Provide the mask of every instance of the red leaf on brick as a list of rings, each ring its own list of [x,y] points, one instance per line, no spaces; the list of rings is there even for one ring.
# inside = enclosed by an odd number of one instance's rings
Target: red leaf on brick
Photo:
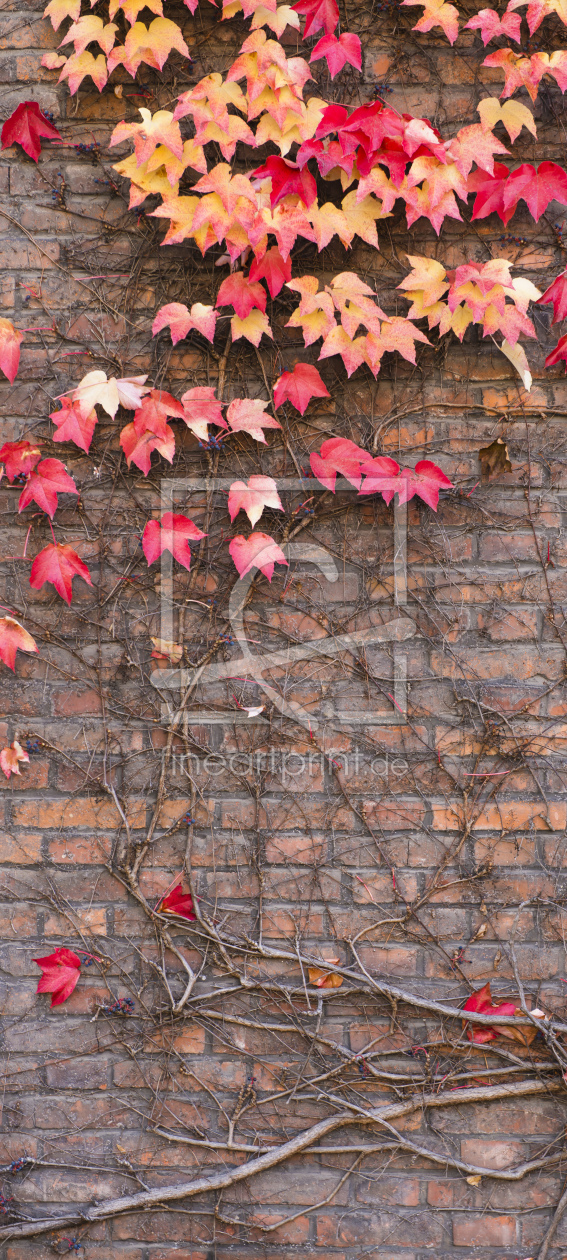
[[[80,975],[81,959],[72,951],[66,948],[58,947],[53,953],[42,958],[32,959],[41,969],[43,974],[38,984],[36,993],[52,993],[51,1007],[61,1004],[67,1000],[74,990]]]
[[[362,464],[361,470],[365,478],[360,491],[361,495],[381,493],[386,503],[389,504],[394,495],[400,488],[400,466],[393,458],[382,456],[378,456],[372,459],[368,458],[367,462]]]
[[[174,889],[163,898],[159,906],[159,912],[175,914],[193,922],[196,918],[193,899],[190,893],[183,893],[181,882]]]
[[[246,432],[257,441],[265,443],[266,441],[263,432],[263,428],[278,429],[282,428],[279,422],[270,416],[264,414],[267,402],[257,399],[234,399],[230,404],[227,411],[227,419],[232,431]]]
[[[417,495],[435,511],[437,510],[440,488],[452,488],[452,483],[439,467],[429,460],[421,460],[415,465],[415,469],[405,468],[401,470],[400,476],[402,483],[399,490],[399,503],[403,504]]]
[[[550,201],[555,200],[567,206],[567,172],[553,162],[541,162],[537,169],[529,164],[523,164],[510,173],[504,192],[504,206],[507,213],[513,214],[519,201],[523,199],[526,203],[533,218],[537,221],[545,211]]]
[[[272,246],[264,255],[260,261],[255,261],[251,264],[248,279],[253,282],[265,279],[272,299],[280,292],[284,284],[291,280],[291,258],[283,259],[277,246]]]
[[[494,163],[494,174],[490,175],[482,170],[475,170],[467,179],[467,189],[469,193],[473,192],[477,193],[473,209],[472,220],[485,218],[492,213],[496,213],[506,225],[514,212],[514,208],[506,207],[504,203],[504,193],[509,174],[509,170],[503,163]]]
[[[275,563],[288,564],[283,552],[272,537],[260,531],[251,534],[248,539],[241,535],[232,539],[229,545],[229,551],[241,578],[253,568],[258,568],[271,582]]]
[[[211,342],[213,341],[217,316],[212,306],[196,303],[191,307],[191,311],[183,304],[174,302],[166,305],[159,310],[152,325],[152,331],[153,337],[166,326],[170,327],[173,346],[184,339],[193,328],[199,331]]]
[[[0,767],[8,780],[12,774],[20,775],[19,762],[29,762],[29,755],[22,748],[16,739],[11,746],[3,748],[0,752]]]
[[[14,618],[8,616],[0,618],[0,659],[13,671],[15,667],[16,650],[20,650],[29,653],[37,653],[39,650],[35,641],[25,628]]]
[[[567,271],[563,271],[552,283],[535,303],[541,305],[553,303],[553,323],[559,322],[567,318]]]
[[[297,164],[290,162],[279,156],[270,156],[264,165],[255,169],[252,173],[251,178],[271,178],[271,187],[270,200],[272,209],[288,194],[297,194],[308,208],[316,199],[317,192],[315,179],[307,169],[300,170]]]
[[[292,371],[284,372],[274,384],[274,405],[279,408],[287,399],[303,415],[312,397],[330,397],[329,393],[323,382],[318,370],[313,366],[305,363],[298,363]]]
[[[332,79],[348,62],[360,71],[362,58],[360,38],[353,33],[345,32],[338,38],[333,34],[326,34],[316,44],[310,58],[310,63],[325,57]]]
[[[50,413],[50,418],[57,427],[57,431],[53,436],[53,442],[64,442],[71,441],[81,449],[88,453],[98,418],[95,409],[85,413],[78,403],[67,397],[63,396],[61,410]]]
[[[0,450],[0,461],[4,462],[6,475],[10,483],[20,474],[28,475],[41,457],[41,451],[39,447],[31,444],[25,440],[15,442],[6,442]]]
[[[206,441],[208,436],[207,424],[213,424],[227,431],[228,427],[222,416],[221,405],[216,398],[214,387],[199,386],[189,389],[182,396],[181,400],[184,410],[183,418],[187,426],[200,441]]]
[[[20,496],[18,508],[20,512],[33,501],[52,518],[58,506],[58,493],[63,492],[78,495],[78,491],[74,481],[66,472],[64,466],[59,459],[44,459],[29,476]]]
[[[26,101],[19,104],[10,117],[4,122],[0,136],[3,150],[16,141],[32,159],[37,162],[41,151],[41,137],[52,139],[62,139],[58,130],[45,116],[41,111],[38,103],[34,101]]]
[[[563,360],[567,360],[567,334],[564,334],[559,340],[555,347],[545,359],[545,366],[551,366]],[[566,363],[566,373],[567,371],[567,361]]]
[[[20,331],[15,329],[10,320],[0,317],[0,367],[12,385],[18,371],[20,355],[20,346],[24,336]]]
[[[474,992],[464,1005],[463,1010],[489,1015],[514,1016],[516,1009],[514,1003],[503,1003],[497,1006],[493,1006],[490,985],[489,981],[479,990]],[[482,1044],[493,1040],[500,1035],[500,1030],[496,1027],[475,1025],[471,1026],[465,1023],[467,1038],[475,1043]]]
[[[323,30],[327,33],[333,32],[340,17],[336,0],[298,0],[292,7],[294,11],[306,17],[306,22],[303,34],[304,39],[308,38],[319,30]]]
[[[252,283],[244,277],[243,271],[238,271],[228,277],[221,283],[216,302],[216,307],[227,305],[232,305],[236,313],[240,319],[246,319],[255,307],[265,313],[267,297],[266,292],[260,282]]]
[[[197,541],[206,536],[190,519],[181,514],[164,513],[160,522],[156,520],[147,521],[142,538],[142,545],[148,565],[152,564],[160,557],[164,550],[169,551],[177,561],[187,569],[190,569],[191,555],[188,544],[188,540]]]
[[[336,437],[329,439],[322,444],[320,452],[312,452],[310,459],[311,469],[317,479],[328,489],[335,493],[336,473],[341,473],[358,490],[362,481],[361,465],[369,459],[368,453],[364,451],[349,439]]]
[[[81,576],[86,583],[92,586],[92,582],[88,568],[70,545],[60,544],[50,544],[35,557],[32,566],[29,584],[35,589],[40,589],[46,582],[50,582],[69,606],[72,598],[72,583],[74,576]]]

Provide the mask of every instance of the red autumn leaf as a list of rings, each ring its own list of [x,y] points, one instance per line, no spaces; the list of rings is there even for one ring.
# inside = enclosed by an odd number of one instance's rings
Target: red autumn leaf
[[[0,618],[0,659],[13,671],[15,667],[16,650],[20,650],[29,653],[37,653],[39,650],[35,641],[25,628],[14,618],[8,616]]]
[[[266,291],[259,282],[253,283],[246,279],[242,271],[238,271],[228,277],[221,283],[216,302],[216,307],[227,305],[232,305],[236,313],[240,319],[246,319],[255,307],[265,313],[267,298]]]
[[[535,304],[543,305],[553,303],[553,323],[559,322],[567,318],[567,270],[558,275]]]
[[[187,426],[200,441],[207,441],[208,433],[207,428],[208,424],[213,424],[227,431],[228,427],[222,416],[221,405],[216,398],[214,388],[201,386],[189,389],[182,396],[181,401],[184,409],[183,418]]]
[[[6,442],[0,450],[0,461],[4,462],[6,475],[10,483],[18,476],[22,474],[27,475],[34,468],[41,456],[40,447],[30,444],[26,439],[16,442]]]
[[[228,510],[232,522],[241,509],[245,511],[253,527],[262,515],[265,506],[284,511],[282,506],[274,479],[268,476],[257,475],[249,477],[248,484],[238,480],[230,485],[228,500]]]
[[[292,371],[283,372],[274,385],[274,403],[278,409],[287,399],[303,415],[312,397],[330,397],[329,393],[323,382],[318,370],[313,366],[305,363],[298,363]]]
[[[0,136],[3,150],[16,141],[32,159],[37,163],[41,150],[41,137],[52,139],[62,139],[58,130],[45,116],[41,111],[38,103],[34,101],[26,101],[19,104],[10,117],[4,122]]]
[[[241,579],[252,569],[257,568],[271,581],[275,563],[288,564],[283,552],[272,537],[262,532],[254,532],[247,539],[240,535],[232,539],[229,545],[229,551]]]
[[[486,8],[481,10],[465,24],[464,29],[479,29],[484,46],[498,36],[503,35],[507,36],[516,42],[520,42],[521,19],[518,14],[507,12],[500,18],[494,9]]]
[[[559,340],[555,347],[545,359],[545,366],[551,366],[563,360],[567,360],[567,334],[564,334]],[[567,371],[567,361],[566,363],[566,373]]]
[[[159,911],[163,913],[172,913],[192,921],[196,919],[193,899],[190,893],[183,893],[181,882],[175,888],[162,899],[159,906]]]
[[[141,406],[136,410],[133,421],[121,430],[120,443],[129,467],[132,462],[147,476],[151,466],[151,451],[156,450],[171,463],[175,452],[175,437],[172,429],[167,423],[167,417],[172,415],[178,418],[185,418],[183,404],[164,391],[151,389],[141,402]]]
[[[29,754],[23,750],[19,742],[16,739],[11,746],[3,748],[0,752],[0,767],[8,780],[12,774],[20,775],[19,762],[29,762]]]
[[[35,558],[32,565],[30,577],[30,585],[35,589],[40,589],[46,582],[50,582],[69,606],[72,598],[72,583],[74,576],[80,576],[87,584],[92,586],[92,582],[88,568],[70,545],[62,544],[49,544]]]
[[[265,278],[272,299],[280,292],[284,284],[291,280],[291,257],[284,260],[277,246],[272,246],[264,255],[260,261],[255,260],[251,265],[248,278],[252,283]]]
[[[303,39],[307,39],[321,29],[328,33],[333,32],[340,17],[336,0],[298,0],[292,7],[294,11],[306,17],[306,22],[303,34]]]
[[[148,565],[152,564],[160,557],[164,550],[169,551],[177,561],[187,569],[190,569],[191,555],[188,544],[188,540],[197,541],[206,536],[190,519],[181,514],[164,513],[161,522],[154,520],[147,521],[142,538],[142,545]]]
[[[42,958],[32,959],[41,969],[43,974],[38,984],[36,993],[52,993],[51,1007],[61,1004],[67,1000],[74,990],[80,975],[81,959],[72,951],[66,948],[57,947],[53,953]]]
[[[227,420],[232,430],[246,432],[256,440],[262,442],[266,442],[263,432],[263,428],[280,429],[281,425],[273,418],[264,414],[267,402],[257,399],[235,399],[230,404],[227,411]]]
[[[24,336],[20,331],[15,329],[10,320],[0,317],[0,367],[12,385],[18,372],[20,353],[20,346]]]
[[[496,213],[506,225],[514,212],[514,208],[506,208],[504,202],[504,195],[507,181],[510,173],[507,167],[501,163],[495,163],[493,176],[481,170],[475,170],[467,179],[467,191],[476,193],[472,216],[472,220],[485,218],[492,213]]]
[[[349,439],[337,437],[326,440],[322,445],[319,453],[313,452],[310,457],[310,461],[312,472],[323,485],[334,493],[337,473],[341,473],[357,490],[361,485],[361,464],[368,460],[368,453],[364,451]]]
[[[270,201],[272,209],[288,194],[297,194],[308,209],[316,199],[317,192],[315,179],[307,169],[300,170],[297,164],[290,162],[279,156],[270,156],[264,165],[255,169],[252,173],[251,178],[271,178],[271,186]]]
[[[184,411],[183,404],[166,391],[155,389],[151,389],[144,398],[140,407],[136,410],[133,421],[134,425],[141,431],[151,430],[157,437],[166,436],[165,432],[168,427],[166,423],[167,417],[184,418]]]
[[[545,211],[550,201],[555,200],[567,206],[567,173],[554,162],[542,162],[537,169],[529,164],[523,164],[510,173],[504,192],[504,209],[513,215],[519,200],[524,199],[533,218],[537,221]]]
[[[97,420],[97,415],[94,408],[89,412],[84,412],[79,404],[63,396],[61,410],[50,413],[50,418],[57,427],[57,431],[53,436],[53,442],[64,442],[71,441],[85,452],[89,450]]]
[[[403,504],[417,495],[435,511],[437,510],[440,488],[452,487],[452,483],[439,467],[429,460],[421,460],[415,465],[415,469],[403,468],[400,474],[402,484],[399,490],[399,503]]]
[[[400,488],[400,466],[393,458],[382,456],[378,456],[362,464],[361,470],[365,478],[360,491],[361,495],[381,493],[386,503],[389,504],[394,495]]]
[[[198,331],[213,343],[217,316],[212,307],[201,303],[193,303],[190,312],[184,304],[175,302],[166,305],[159,310],[153,322],[152,329],[153,336],[166,327],[170,327],[173,346],[184,339],[193,328]]]
[[[78,491],[74,481],[66,472],[61,460],[49,458],[42,461],[35,470],[31,472],[20,496],[18,507],[19,513],[33,501],[52,518],[58,506],[58,493],[63,492],[78,495]]]
[[[356,34],[345,32],[338,38],[333,34],[326,34],[316,44],[310,58],[310,63],[325,57],[333,79],[348,62],[360,71],[362,54],[360,39]]]
[[[464,1005],[463,1009],[480,1014],[490,1015],[513,1016],[516,1010],[514,1003],[503,1003],[497,1006],[493,1006],[490,985],[489,981],[479,990],[474,992]],[[482,1044],[493,1040],[501,1034],[498,1027],[465,1024],[467,1038],[475,1043]]]

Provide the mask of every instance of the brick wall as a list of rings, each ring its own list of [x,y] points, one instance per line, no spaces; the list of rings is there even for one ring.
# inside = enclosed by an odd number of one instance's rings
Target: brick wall
[[[442,498],[437,516],[412,502],[407,513],[407,603],[395,603],[393,510],[344,492],[299,537],[335,558],[336,581],[309,560],[294,560],[286,577],[257,585],[245,622],[254,650],[381,625],[396,615],[413,617],[418,629],[404,647],[378,642],[354,656],[303,662],[271,678],[277,693],[311,712],[314,729],[296,725],[248,678],[203,681],[176,736],[158,828],[141,872],[141,891],[153,906],[189,861],[200,903],[217,927],[263,941],[276,957],[240,953],[235,966],[256,985],[249,993],[228,979],[218,950],[205,951],[197,1004],[173,1018],[158,970],[163,963],[152,922],[111,865],[125,832],[108,784],[118,790],[134,839],[142,837],[155,801],[174,693],[153,686],[150,635],[159,636],[163,576],[148,571],[137,543],[146,519],[159,511],[163,460],[147,479],[118,470],[116,432],[109,427],[86,458],[74,447],[53,447],[48,414],[53,399],[94,365],[122,376],[144,371],[174,392],[216,379],[217,361],[191,344],[150,340],[151,317],[163,301],[205,296],[219,274],[188,245],[160,250],[159,222],[128,211],[107,148],[111,127],[145,101],[125,75],[122,96],[83,87],[72,100],[39,61],[57,40],[37,4],[5,5],[0,16],[2,115],[30,97],[52,113],[67,143],[44,148],[37,166],[14,147],[0,155],[1,312],[27,331],[17,383],[1,385],[4,440],[32,434],[65,461],[83,490],[78,510],[68,499],[57,517],[60,540],[73,542],[98,575],[95,589],[77,582],[71,611],[47,588],[31,594],[20,552],[26,532],[17,516],[18,487],[0,486],[3,525],[2,600],[24,617],[42,650],[2,673],[2,739],[31,740],[30,766],[1,786],[0,874],[4,1072],[0,1164],[28,1158],[23,1171],[4,1172],[1,1228],[7,1260],[34,1260],[77,1240],[89,1260],[211,1260],[216,1257],[418,1260],[432,1252],[469,1258],[535,1256],[562,1190],[565,1104],[557,1091],[435,1108],[442,1089],[523,1080],[535,1059],[546,1082],[546,1046],[499,1041],[474,1056],[458,1025],[349,981],[305,1000],[298,951],[351,966],[350,939],[367,976],[454,1006],[489,979],[499,997],[517,996],[516,965],[531,1003],[564,1015],[565,717],[565,391],[560,368],[544,371],[547,313],[537,316],[541,344],[528,347],[536,384],[528,396],[490,340],[445,344],[420,356],[416,369],[398,359],[374,381],[362,369],[348,382],[336,359],[322,368],[332,401],[316,401],[291,439],[302,466],[317,439],[339,431],[387,453],[435,458],[458,486]],[[352,263],[338,245],[318,258],[309,246],[304,269],[329,274],[348,265],[375,278],[381,305],[406,311],[394,287],[405,273],[405,253],[437,253],[449,266],[494,255],[511,258],[541,288],[564,266],[563,208],[552,207],[536,226],[520,209],[508,230],[494,217],[472,225],[447,220],[440,245],[423,218],[408,236],[401,218],[386,221],[378,255],[359,242]],[[499,78],[483,69],[480,42],[470,33],[451,51],[445,40],[410,35],[407,17],[381,8],[359,16],[365,49],[364,98],[386,81],[389,105],[429,117],[446,132],[474,118],[475,103]],[[221,1192],[88,1224],[79,1213],[97,1201],[240,1166],[256,1150],[291,1138],[339,1105],[375,1107],[407,1097],[403,1074],[434,1101],[396,1120],[402,1146],[385,1127],[347,1127],[282,1165]],[[193,574],[174,577],[176,629],[195,659],[223,628],[231,577],[227,560],[211,543]],[[189,79],[229,65],[243,32],[235,23],[220,28],[206,15],[176,14],[196,59]],[[50,1012],[33,960],[60,944],[97,955],[66,1004]],[[539,158],[563,159],[563,102],[558,90],[545,88],[536,107]],[[263,388],[258,359],[239,345],[228,364],[228,395]],[[161,75],[145,74],[152,110],[179,93],[188,69],[173,58]],[[8,1238],[21,1216],[40,1217],[58,1209],[75,1219],[36,1238]],[[512,470],[482,482],[478,452],[499,436],[507,443]],[[204,476],[204,455],[189,434],[173,471],[178,479]],[[286,298],[274,315],[277,345],[290,363],[302,348],[284,328]],[[257,472],[257,453],[245,440],[221,477]],[[520,1181],[475,1176],[468,1165],[501,1171],[531,1161],[541,1164]],[[296,475],[290,457],[274,444],[261,466],[281,478]],[[175,927],[172,941],[192,965],[199,964],[202,942]],[[200,522],[211,508],[204,490],[178,492]],[[176,999],[183,990],[179,956],[165,957]],[[265,704],[260,723],[241,722],[242,706]],[[227,1150],[228,1119],[235,1116],[235,1138],[248,1152]],[[362,1142],[376,1148],[358,1161],[343,1148]],[[558,1227],[552,1254],[567,1246],[567,1217]],[[282,493],[288,510],[298,510],[302,496],[292,487]],[[135,1003],[132,1017],[107,1009],[124,997]],[[530,136],[517,142],[515,156],[534,159]],[[263,359],[272,379],[282,367],[269,348]],[[235,993],[203,1003],[203,994],[223,986]],[[230,715],[213,723],[199,718],[198,709]],[[32,555],[46,531],[35,522]],[[214,659],[239,654],[228,641]]]

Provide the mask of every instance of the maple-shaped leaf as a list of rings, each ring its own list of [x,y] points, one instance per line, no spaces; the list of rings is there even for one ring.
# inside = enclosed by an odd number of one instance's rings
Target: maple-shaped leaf
[[[156,433],[156,426],[152,420],[146,421],[143,416],[138,421],[134,421],[123,428],[120,434],[120,443],[129,468],[132,462],[147,476],[151,467],[151,453],[155,450],[171,463],[175,453],[175,436],[170,426],[164,422],[160,424]]]
[[[94,409],[89,412],[84,412],[79,403],[64,397],[61,401],[61,410],[50,413],[50,417],[57,428],[57,432],[53,434],[53,442],[66,442],[71,441],[80,448],[88,453],[97,422],[97,415]]]
[[[68,396],[82,408],[84,412],[89,413],[97,403],[114,419],[119,405],[131,410],[137,410],[141,405],[144,394],[148,392],[150,387],[145,386],[146,375],[133,378],[108,378],[103,370],[94,370],[86,374],[79,385],[65,395],[60,395],[61,399]]]
[[[0,449],[0,461],[4,462],[6,475],[10,484],[17,476],[29,474],[41,457],[41,451],[39,447],[31,444],[26,440],[15,442],[7,442]]]
[[[298,195],[306,207],[310,207],[316,199],[317,194],[316,181],[307,169],[302,170],[294,163],[288,161],[280,156],[270,156],[265,164],[252,172],[252,178],[271,178],[270,204],[273,209],[287,194],[294,193]]]
[[[80,975],[81,959],[72,950],[62,947],[57,947],[53,953],[45,957],[33,959],[43,973],[37,987],[36,993],[52,993],[51,1007],[61,1004],[67,1000],[74,990]]]
[[[409,362],[415,364],[415,341],[428,345],[431,344],[426,336],[410,320],[399,317],[394,317],[381,325],[380,344],[382,352],[386,351],[399,353]]]
[[[399,503],[403,504],[417,495],[423,500],[436,512],[437,508],[440,488],[451,487],[452,483],[439,467],[429,460],[421,460],[415,465],[415,469],[403,468],[399,474],[402,481],[399,491]]]
[[[187,426],[201,442],[207,441],[208,434],[207,427],[209,423],[226,430],[228,427],[222,416],[221,405],[215,397],[215,391],[213,387],[194,387],[184,393],[181,400],[184,411],[183,418]]]
[[[234,431],[246,432],[256,440],[265,443],[263,428],[278,429],[282,428],[277,420],[264,414],[268,402],[257,399],[234,399],[228,407],[226,418],[230,427]]]
[[[234,537],[229,544],[229,551],[241,579],[254,568],[258,568],[271,582],[275,563],[288,564],[283,552],[272,537],[262,532],[253,532],[248,539],[241,535]]]
[[[152,335],[156,336],[165,326],[170,328],[173,346],[184,339],[192,329],[199,331],[212,343],[214,338],[217,315],[212,306],[194,302],[190,312],[184,304],[174,302],[166,305],[158,311],[152,325]]]
[[[260,260],[254,260],[250,268],[248,280],[255,282],[265,278],[272,299],[277,296],[285,283],[291,280],[291,261],[289,257],[284,260],[277,246],[271,246]]]
[[[343,982],[343,978],[340,974],[328,970],[328,968],[323,967],[308,967],[308,974],[309,982],[318,988],[337,988],[342,986]],[[329,965],[336,965],[340,963],[340,958],[329,958],[324,960]]]
[[[566,360],[566,373],[567,371],[567,334],[564,334],[559,340],[555,347],[545,359],[545,367],[551,366],[563,360]]]
[[[506,11],[501,19],[494,9],[486,8],[481,10],[465,24],[464,29],[480,30],[481,35],[484,46],[498,36],[507,36],[520,44],[521,19],[519,15]]]
[[[20,331],[15,329],[10,320],[0,317],[0,367],[12,385],[18,371],[20,355],[20,346],[24,336]]]
[[[441,299],[449,287],[444,266],[435,259],[419,256],[406,255],[412,266],[411,272],[397,287],[412,294],[421,293],[424,307],[431,306]]]
[[[318,358],[321,360],[337,354],[341,357],[349,378],[363,362],[367,361],[367,338],[363,337],[351,338],[343,325],[339,326],[334,325],[325,338]]]
[[[130,138],[134,139],[137,166],[146,162],[154,152],[157,146],[164,146],[180,160],[183,155],[183,143],[179,123],[175,120],[172,112],[165,110],[158,110],[153,116],[147,108],[141,107],[139,111],[142,117],[142,123],[129,123],[122,121],[115,127],[109,142],[110,148]]]
[[[461,174],[465,177],[469,174],[474,161],[478,166],[492,175],[494,171],[494,154],[505,155],[509,152],[504,145],[490,132],[485,131],[481,124],[472,124],[459,130],[456,135],[447,146],[447,154],[452,160]]]
[[[30,585],[35,589],[40,589],[46,582],[50,582],[69,606],[72,598],[72,581],[75,576],[80,576],[87,584],[92,586],[92,582],[88,568],[70,545],[62,544],[49,544],[35,558],[32,565],[30,577]]]
[[[265,289],[259,282],[251,283],[244,275],[242,271],[237,271],[230,275],[221,283],[215,306],[232,305],[239,319],[246,319],[255,307],[265,313],[267,297]]]
[[[394,459],[384,456],[378,456],[373,458],[367,457],[366,461],[362,463],[361,470],[364,475],[364,480],[360,491],[361,495],[381,493],[387,505],[401,486],[400,473],[400,466]]]
[[[68,58],[61,71],[58,82],[68,81],[70,94],[74,95],[85,77],[90,76],[98,89],[101,93],[108,79],[107,58],[101,53],[95,57],[89,50],[79,53],[75,53]]]
[[[537,30],[544,18],[549,15],[556,14],[565,25],[567,25],[567,6],[564,0],[529,0],[526,17],[531,36]],[[527,0],[510,0],[507,7],[510,11],[524,6]]]
[[[476,196],[473,209],[472,219],[482,219],[493,213],[497,214],[506,225],[514,212],[513,208],[506,209],[504,205],[504,193],[510,172],[504,164],[495,163],[493,176],[477,169],[467,178],[467,192],[476,192]]]
[[[412,29],[425,33],[438,26],[442,28],[452,46],[459,34],[458,10],[452,5],[441,0],[402,0],[402,5],[409,5],[422,4],[424,9],[423,15]]]
[[[118,26],[111,22],[105,25],[102,18],[94,15],[84,15],[74,22],[60,42],[60,46],[73,41],[76,54],[81,54],[91,42],[96,42],[105,54],[109,54],[115,42]]]
[[[44,10],[43,17],[50,19],[53,29],[57,30],[64,19],[70,18],[74,21],[79,17],[81,5],[81,0],[50,0],[50,2]]]
[[[196,918],[193,899],[190,893],[183,893],[181,882],[161,900],[158,908],[160,913],[166,913],[175,914],[184,918],[193,922]]]
[[[20,775],[19,762],[29,762],[29,754],[23,750],[19,742],[16,739],[11,746],[3,748],[0,752],[0,767],[8,780],[12,774]]]
[[[49,52],[42,55],[41,62],[42,66],[50,70],[59,69],[66,64],[67,59],[64,55],[60,55],[55,52]]]
[[[384,212],[380,202],[370,195],[360,200],[359,195],[359,189],[350,191],[343,199],[341,205],[349,229],[377,250],[379,247],[375,221],[390,216]]]
[[[160,16],[155,18],[148,27],[137,21],[127,32],[124,45],[113,49],[108,58],[108,70],[109,74],[118,64],[122,64],[133,78],[142,62],[149,66],[161,71],[172,49],[176,49],[181,55],[191,61],[189,51],[178,25],[169,19]]]
[[[488,981],[482,988],[472,994],[464,1005],[463,1010],[485,1015],[513,1016],[517,1011],[514,1003],[506,1002],[493,1006],[490,985]],[[471,1025],[464,1022],[468,1040],[478,1044],[482,1044],[492,1041],[501,1034],[502,1029],[498,1027]]]
[[[20,650],[28,653],[37,653],[39,650],[35,641],[25,628],[14,618],[8,616],[0,618],[0,659],[14,672],[16,651]]]
[[[233,482],[230,486],[228,500],[228,510],[232,522],[240,510],[245,511],[253,527],[260,518],[265,507],[283,511],[276,484],[272,477],[261,475],[255,475],[250,477],[247,483],[240,481]]]
[[[478,112],[481,118],[481,125],[484,131],[491,130],[500,120],[504,125],[513,144],[524,125],[535,137],[537,136],[536,125],[531,111],[524,105],[517,101],[507,100],[502,104],[496,97],[490,97],[483,100],[479,103]]]
[[[287,399],[303,415],[312,397],[331,397],[318,371],[314,366],[304,363],[298,363],[292,371],[283,372],[274,385],[274,405],[279,408]]]
[[[362,53],[360,39],[356,34],[345,32],[338,39],[333,33],[324,35],[316,44],[310,58],[310,63],[325,57],[332,79],[348,63],[360,71],[361,67]]]
[[[8,119],[4,122],[0,136],[3,150],[16,141],[32,159],[37,163],[41,150],[41,137],[52,139],[62,139],[61,135],[57,129],[43,114],[38,103],[34,101],[25,101],[20,103]]]
[[[358,490],[362,481],[361,466],[369,458],[368,453],[357,446],[354,442],[346,438],[337,437],[326,440],[322,445],[319,452],[312,452],[310,458],[311,469],[316,478],[328,489],[334,493],[337,473],[340,473]]]
[[[67,473],[61,460],[49,458],[41,461],[29,475],[19,499],[18,510],[20,512],[33,501],[52,518],[58,506],[58,492],[79,494],[74,481]]]
[[[533,218],[537,221],[545,211],[550,201],[555,200],[567,206],[567,173],[554,162],[542,162],[537,169],[529,164],[523,164],[511,172],[505,186],[503,197],[505,210],[513,215],[519,200],[524,199]]]
[[[231,318],[231,330],[233,343],[243,336],[258,348],[263,334],[271,338],[273,336],[267,315],[259,310],[253,310],[244,320],[235,315]]]
[[[207,536],[194,523],[191,519],[181,514],[173,514],[168,512],[163,514],[161,521],[153,520],[148,521],[145,527],[142,539],[142,545],[148,565],[154,563],[162,554],[165,549],[186,569],[190,569],[191,557],[188,540],[197,541]]]
[[[485,58],[483,65],[503,70],[505,82],[501,97],[510,97],[517,88],[525,87],[534,102],[536,98],[541,77],[549,71],[549,54],[537,53],[530,57],[525,57],[509,48],[504,48],[496,51]]]
[[[320,30],[324,30],[327,34],[333,32],[339,20],[339,13],[336,0],[299,0],[291,7],[299,14],[306,17],[306,21],[303,36],[304,40],[315,34]]]
[[[184,410],[182,402],[176,399],[166,391],[151,388],[142,400],[140,408],[135,411],[134,422],[139,431],[146,431],[151,430],[156,436],[165,435],[167,416],[184,419]]]
[[[567,270],[560,274],[537,300],[536,304],[543,305],[553,303],[553,323],[559,322],[567,318]],[[3,454],[0,450],[0,460]]]

